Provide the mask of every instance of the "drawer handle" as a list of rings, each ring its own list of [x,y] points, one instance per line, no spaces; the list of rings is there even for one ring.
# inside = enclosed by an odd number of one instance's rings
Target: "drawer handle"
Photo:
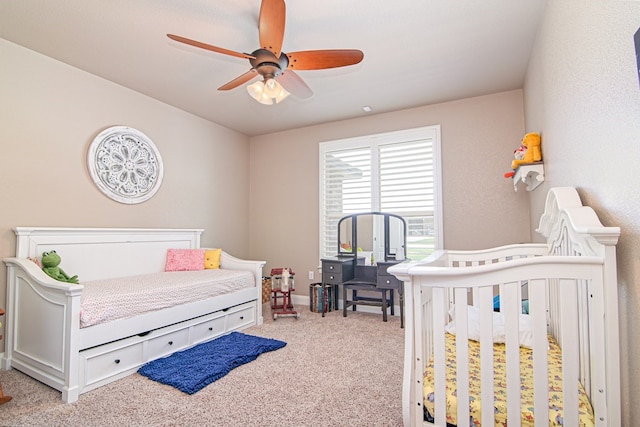
[[[244,318],[244,316],[240,316],[240,320],[243,320]]]
[[[173,341],[169,341],[168,344],[168,345],[172,346],[170,345],[173,345]]]
[[[214,329],[211,327],[208,328],[210,332],[211,331]]]
[[[386,284],[390,284],[391,283],[390,280],[386,280]]]
[[[329,266],[329,269],[332,270],[334,269],[334,266]]]
[[[330,278],[332,281],[335,277],[334,276],[330,276]]]
[[[119,364],[121,360],[119,359],[115,359],[114,363],[115,362],[117,364]]]

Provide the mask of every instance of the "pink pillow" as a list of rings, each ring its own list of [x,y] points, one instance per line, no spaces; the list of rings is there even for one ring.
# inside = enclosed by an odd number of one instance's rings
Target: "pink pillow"
[[[204,263],[205,249],[168,249],[166,261],[165,271],[187,271],[204,270]]]

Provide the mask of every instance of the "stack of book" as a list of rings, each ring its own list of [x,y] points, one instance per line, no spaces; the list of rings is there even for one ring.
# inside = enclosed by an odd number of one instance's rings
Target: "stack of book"
[[[324,312],[324,292],[328,293],[327,297],[328,304],[327,311],[332,311],[333,305],[333,298],[334,298],[332,286],[323,287],[321,283],[315,283],[310,285],[309,296],[310,294],[310,311],[320,313]]]

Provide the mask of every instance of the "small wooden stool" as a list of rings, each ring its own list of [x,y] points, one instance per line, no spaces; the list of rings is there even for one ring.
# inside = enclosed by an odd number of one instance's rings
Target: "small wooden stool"
[[[2,390],[2,386],[0,384],[0,405],[6,403],[12,399],[12,397],[10,396],[6,396],[4,395]],[[4,315],[4,311],[1,307],[0,309],[0,316],[3,315]],[[0,335],[0,339],[2,339],[2,335]],[[0,325],[1,327],[1,322]]]

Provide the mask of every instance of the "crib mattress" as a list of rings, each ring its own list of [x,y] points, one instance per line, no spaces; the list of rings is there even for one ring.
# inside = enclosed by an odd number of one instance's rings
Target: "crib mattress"
[[[549,350],[548,354],[549,366],[549,426],[563,426],[562,387],[562,357],[561,350],[553,338],[549,337]],[[495,425],[507,426],[506,417],[506,367],[505,344],[494,344],[494,395]],[[534,426],[533,405],[533,350],[520,346],[521,377],[523,381],[521,387],[522,415],[521,420],[522,426]],[[475,425],[480,425],[482,405],[480,395],[480,343],[469,339],[469,366],[470,378],[469,385],[470,403],[470,414],[473,418]],[[447,423],[457,425],[456,370],[456,349],[455,345],[456,337],[446,332],[446,351],[447,369],[446,376],[447,380],[446,391]],[[430,414],[434,414],[434,393],[433,389],[434,375],[433,358],[425,368],[423,387],[424,405]],[[582,385],[578,383],[579,389],[579,426],[594,426],[595,422],[592,407]]]
[[[83,328],[120,319],[129,318],[144,313],[167,308],[229,293],[245,288],[254,287],[255,283],[253,273],[245,271],[218,269],[206,269],[197,271],[179,271],[165,272],[81,283],[84,287],[81,298],[80,327]]]

